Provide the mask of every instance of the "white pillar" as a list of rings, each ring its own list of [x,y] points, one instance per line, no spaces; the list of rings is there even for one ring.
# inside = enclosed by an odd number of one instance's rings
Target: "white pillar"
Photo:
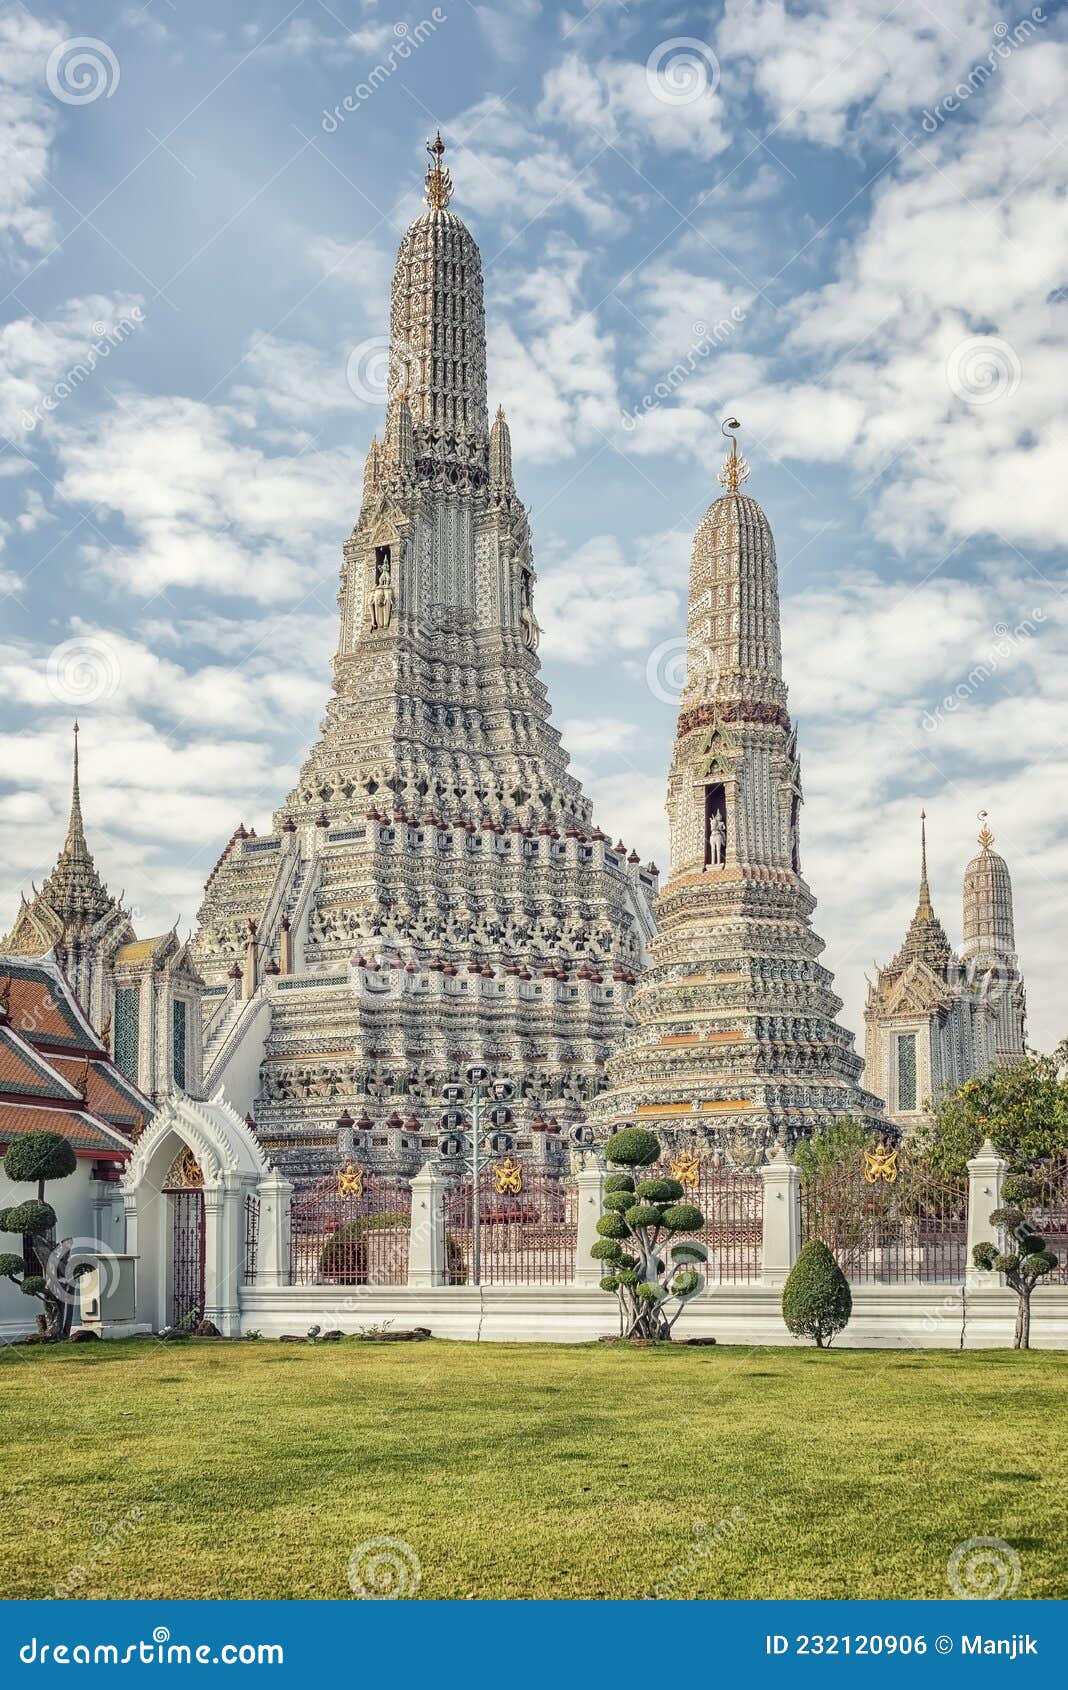
[[[259,1181],[257,1189],[260,1202],[256,1271],[256,1286],[276,1286],[289,1284],[291,1276],[291,1210],[292,1184],[273,1171]]]
[[[1001,1205],[1001,1189],[1007,1166],[988,1137],[974,1158],[967,1163],[969,1177],[967,1243],[965,1282],[968,1287],[988,1287],[1001,1283],[1001,1277],[973,1266],[973,1246],[986,1242],[999,1246],[999,1227],[990,1223],[989,1215]]]
[[[412,1200],[409,1244],[408,1285],[425,1288],[439,1286],[447,1283],[443,1201],[448,1183],[432,1170],[428,1164],[424,1164],[411,1183]]]
[[[241,1211],[243,1196],[239,1175],[227,1170],[218,1184],[204,1186],[205,1261],[204,1284],[205,1319],[214,1322],[223,1337],[239,1336],[240,1314],[238,1291],[243,1275],[243,1217]]]
[[[593,1258],[590,1253],[592,1246],[599,1238],[596,1228],[597,1222],[602,1215],[605,1174],[601,1166],[583,1166],[575,1177],[577,1192],[577,1233],[574,1284],[596,1288],[609,1266]]]
[[[764,1186],[761,1283],[766,1286],[781,1287],[791,1271],[800,1249],[801,1227],[800,1170],[789,1158],[784,1148],[779,1146],[760,1171]]]

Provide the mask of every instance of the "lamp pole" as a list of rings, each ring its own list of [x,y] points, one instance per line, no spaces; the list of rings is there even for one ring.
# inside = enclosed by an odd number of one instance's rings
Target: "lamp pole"
[[[486,1085],[489,1080],[489,1071],[483,1065],[471,1064],[465,1072],[471,1109],[469,1125],[471,1129],[470,1161],[472,1185],[472,1284],[481,1284],[481,1228],[480,1177],[482,1165],[482,1124]],[[498,1128],[511,1120],[511,1111],[503,1106],[515,1096],[516,1087],[512,1081],[495,1081],[490,1088],[497,1105],[491,1112],[491,1119]],[[454,1107],[442,1116],[442,1126],[452,1130],[465,1123],[464,1113]],[[444,1088],[444,1101],[454,1105],[463,1099],[464,1088],[451,1083]],[[443,1146],[450,1141],[442,1139]]]

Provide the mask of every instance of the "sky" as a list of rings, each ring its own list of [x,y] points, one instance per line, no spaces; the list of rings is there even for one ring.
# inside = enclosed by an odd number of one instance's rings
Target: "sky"
[[[545,675],[556,720],[603,827],[666,868],[665,788],[680,687],[689,543],[717,488],[722,419],[733,415],[779,550],[785,669],[805,777],[801,859],[849,1025],[861,1038],[865,975],[895,952],[917,899],[919,810],[926,809],[933,900],[953,943],[961,939],[961,880],[984,810],[1013,875],[1032,1044],[1047,1050],[1068,1032],[1063,963],[1068,832],[1065,351],[1068,345],[1067,14],[1063,7],[911,0],[734,0],[699,8],[606,0],[588,10],[536,0],[399,5],[362,0],[85,4],[0,7],[0,926],[13,919],[20,890],[50,870],[67,826],[72,718],[81,720],[83,811],[99,869],[145,933],[193,925],[204,880],[239,820],[264,831],[316,735],[329,690],[340,548],[357,516],[364,453],[380,422],[390,275],[399,237],[420,209],[426,138],[441,126],[460,212],[481,246],[485,273],[491,407],[509,412],[517,488],[532,512]]]

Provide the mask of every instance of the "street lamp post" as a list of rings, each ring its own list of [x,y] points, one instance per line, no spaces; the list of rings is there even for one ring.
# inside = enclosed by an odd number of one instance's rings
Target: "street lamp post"
[[[481,1231],[480,1176],[482,1164],[482,1117],[489,1072],[483,1065],[471,1064],[465,1072],[471,1106],[470,1123],[463,1112],[454,1108],[445,1112],[441,1123],[447,1128],[453,1128],[469,1123],[471,1128],[472,1226],[472,1283],[477,1286],[481,1283]],[[510,1081],[495,1081],[490,1088],[496,1103],[490,1114],[493,1125],[501,1127],[511,1120],[511,1111],[505,1106],[515,1095],[515,1084]],[[464,1099],[464,1086],[450,1085],[444,1088],[443,1095],[446,1102],[457,1103]]]

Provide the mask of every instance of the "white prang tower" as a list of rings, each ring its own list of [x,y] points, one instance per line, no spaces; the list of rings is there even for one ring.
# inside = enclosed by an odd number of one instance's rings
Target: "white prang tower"
[[[236,1107],[251,1112],[276,1161],[302,1179],[337,1162],[337,1117],[350,1119],[345,1151],[415,1166],[437,1145],[442,1091],[474,1059],[521,1087],[516,1113],[520,1147],[545,1155],[603,1087],[605,1056],[621,1036],[627,999],[649,935],[657,872],[601,833],[553,725],[539,669],[531,528],[513,482],[509,430],[502,410],[488,424],[482,267],[474,238],[450,206],[452,187],[439,136],[430,147],[425,209],[400,241],[392,288],[389,390],[384,438],[367,453],[360,516],[344,548],[334,685],[320,737],[266,838],[237,832],[208,880],[195,953],[210,987],[206,1012],[207,1085],[223,1084]]]
[[[789,1143],[843,1114],[881,1121],[881,1105],[857,1084],[862,1065],[851,1036],[834,1019],[841,1007],[830,973],[818,960],[824,944],[809,924],[816,902],[801,874],[798,833],[802,793],[796,735],[790,720],[782,675],[777,575],[773,537],[764,511],[741,487],[750,473],[734,439],[721,476],[726,492],[710,506],[694,537],[689,587],[687,671],[668,786],[671,874],[656,904],[658,932],[631,1005],[638,1027],[608,1064],[610,1089],[598,1100],[593,1115],[606,1129],[632,1119],[654,1128],[672,1144],[700,1139],[742,1161],[775,1143]]]

